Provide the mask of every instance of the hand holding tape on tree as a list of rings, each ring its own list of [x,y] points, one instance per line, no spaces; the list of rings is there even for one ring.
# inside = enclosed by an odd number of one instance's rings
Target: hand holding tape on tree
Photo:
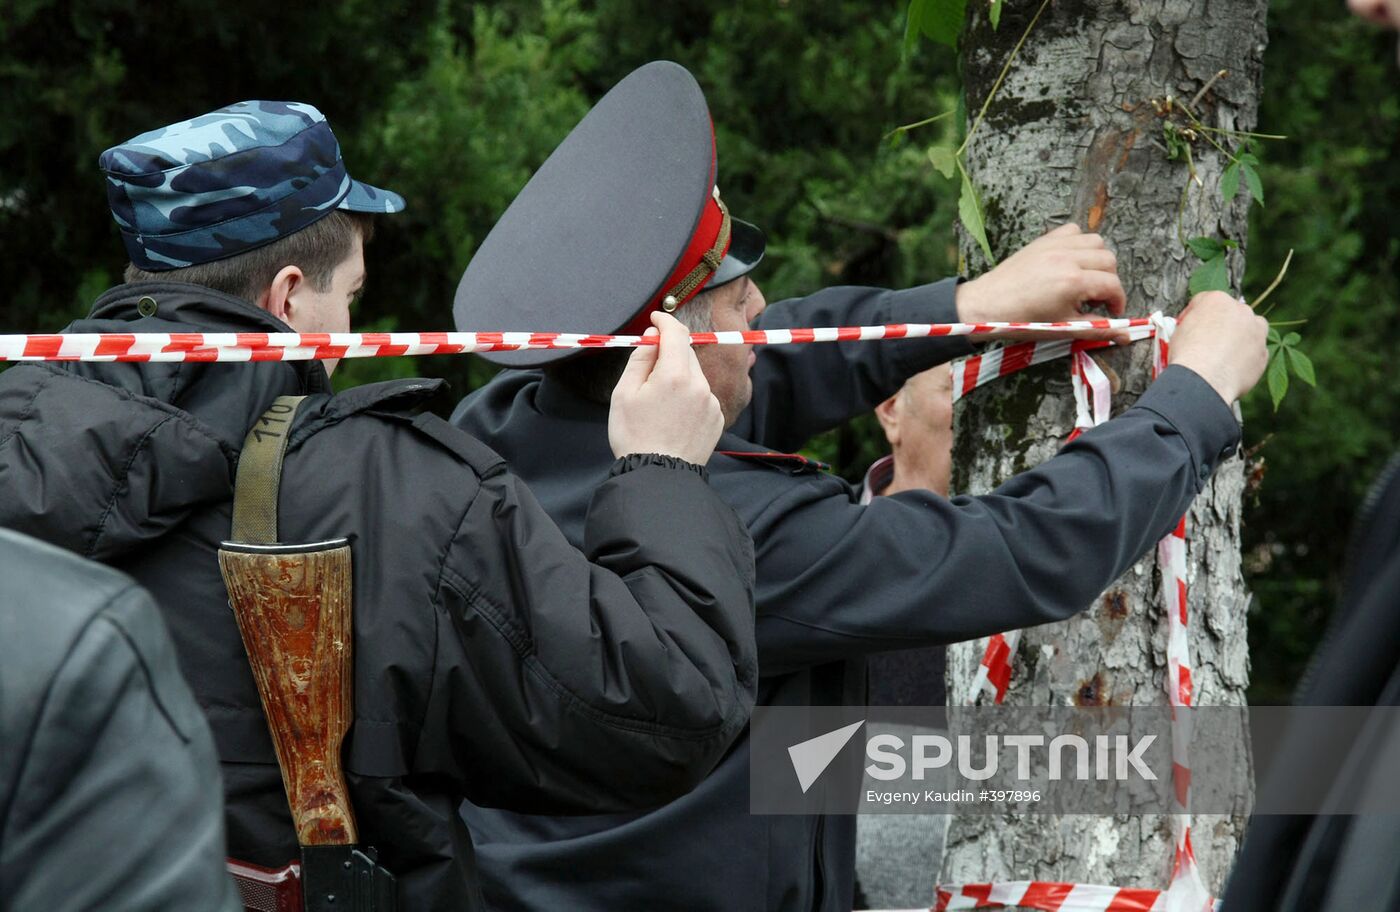
[[[960,318],[968,322],[1035,321],[1051,322],[1081,319],[1083,304],[1103,305],[1113,317],[1123,315],[1127,299],[1117,271],[1117,258],[1099,234],[1084,233],[1076,224],[1064,224],[1039,237],[984,274],[958,287],[957,306]],[[1121,330],[1103,330],[1100,334],[1088,336],[1081,333],[1076,337],[1128,342]]]
[[[1251,390],[1263,374],[1268,358],[1266,343],[1268,323],[1241,300],[1222,292],[1212,291],[1195,295],[1181,315],[1171,344],[1170,363],[1189,367],[1207,381],[1227,403],[1236,401]]]

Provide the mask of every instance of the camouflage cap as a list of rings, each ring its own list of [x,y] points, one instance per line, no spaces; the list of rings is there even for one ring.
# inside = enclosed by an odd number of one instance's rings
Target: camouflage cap
[[[346,170],[337,141],[323,115],[312,105],[292,102],[246,101],[145,133],[103,152],[98,163],[105,174],[110,207],[133,263],[144,270],[162,271],[223,259],[272,242],[302,229],[337,209],[374,213],[393,213],[404,209],[403,197],[351,179]]]

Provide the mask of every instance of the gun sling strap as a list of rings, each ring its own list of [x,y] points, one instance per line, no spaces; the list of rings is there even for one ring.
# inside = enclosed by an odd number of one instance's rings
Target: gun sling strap
[[[344,538],[305,544],[279,542],[278,503],[283,462],[296,413],[305,396],[278,397],[249,430],[237,469],[231,540],[223,543],[217,557],[269,725],[300,850],[300,864],[275,871],[231,860],[229,864],[247,909],[257,912],[393,912],[397,906],[394,877],[377,864],[374,849],[360,846],[341,762],[341,746],[352,716],[352,567],[349,541]]]

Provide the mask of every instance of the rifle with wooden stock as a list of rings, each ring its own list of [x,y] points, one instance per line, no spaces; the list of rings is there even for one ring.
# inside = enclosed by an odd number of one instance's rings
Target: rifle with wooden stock
[[[292,421],[303,397],[280,396],[249,431],[237,471],[231,541],[223,542],[217,557],[270,729],[300,849],[300,859],[276,870],[230,859],[228,863],[248,912],[394,912],[398,904],[394,877],[377,864],[374,848],[357,846],[358,834],[341,763],[341,746],[352,716],[352,569],[350,541],[343,538],[303,545],[278,542],[277,505],[282,464]]]

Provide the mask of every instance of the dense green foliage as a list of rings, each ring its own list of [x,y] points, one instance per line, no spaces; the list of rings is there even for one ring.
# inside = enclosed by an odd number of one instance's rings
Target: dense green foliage
[[[1258,601],[1250,619],[1250,647],[1256,671],[1251,699],[1285,701],[1319,638],[1340,589],[1346,546],[1357,504],[1396,446],[1400,417],[1400,380],[1395,376],[1400,296],[1400,87],[1394,35],[1382,34],[1347,15],[1333,0],[1285,0],[1271,11],[1260,126],[1267,132],[1287,134],[1289,141],[1264,143],[1259,152],[1269,204],[1251,209],[1247,293],[1258,294],[1270,281],[1290,248],[1296,251],[1287,279],[1270,301],[1278,300],[1270,319],[1309,321],[1298,329],[1317,371],[1318,390],[1295,384],[1276,415],[1263,391],[1245,401],[1247,436],[1263,462],[1262,478],[1246,508],[1246,567]]]
[[[770,250],[761,278],[770,301],[832,283],[910,284],[947,273],[953,267],[957,186],[932,170],[925,149],[951,135],[946,122],[919,128],[896,142],[882,139],[892,128],[952,109],[957,97],[953,53],[925,41],[904,52],[906,2],[647,3],[640,0],[524,0],[487,4],[349,0],[332,5],[192,0],[152,7],[127,0],[3,0],[0,15],[0,74],[8,115],[0,124],[0,267],[7,279],[0,331],[55,329],[81,313],[101,289],[118,280],[124,260],[95,163],[100,150],[137,132],[245,98],[303,99],[322,107],[336,128],[353,174],[405,194],[411,209],[384,226],[369,253],[371,283],[357,323],[361,328],[449,329],[451,290],[482,236],[528,176],[601,92],[645,60],[666,56],[690,66],[707,90],[718,131],[721,185],[733,210],[769,231]],[[1276,416],[1263,394],[1248,402],[1249,435],[1268,464],[1246,513],[1252,583],[1260,599],[1251,634],[1259,699],[1286,697],[1336,595],[1344,539],[1365,483],[1394,445],[1400,387],[1387,371],[1400,306],[1391,213],[1399,198],[1400,127],[1393,49],[1350,20],[1335,0],[1278,0],[1272,18],[1261,126],[1291,137],[1259,151],[1269,206],[1252,210],[1249,289],[1263,288],[1290,246],[1298,252],[1274,317],[1310,320],[1302,330],[1321,389],[1296,388]],[[418,372],[448,377],[460,394],[480,383],[488,371],[470,358],[348,362],[336,376],[338,386]],[[882,447],[876,427],[867,420],[813,442],[812,450],[855,479]]]

